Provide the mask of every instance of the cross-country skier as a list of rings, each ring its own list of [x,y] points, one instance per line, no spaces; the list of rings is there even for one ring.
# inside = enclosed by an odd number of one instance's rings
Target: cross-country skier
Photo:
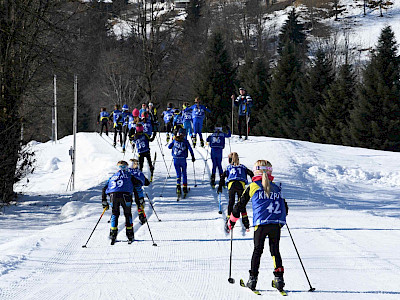
[[[128,132],[129,140],[132,146],[132,153],[134,150],[135,145],[134,141],[134,137],[136,132],[136,124],[139,123],[139,110],[135,108],[132,112],[133,113],[128,116]]]
[[[229,165],[225,171],[221,175],[218,189],[218,193],[222,193],[222,189],[226,181],[228,188],[229,201],[227,211],[227,221],[232,211],[233,207],[235,203],[235,198],[237,194],[239,200],[242,195],[245,187],[248,182],[247,180],[247,176],[253,177],[254,173],[239,162],[239,155],[235,152],[231,152],[228,156]],[[247,231],[249,228],[249,220],[247,214],[246,207],[244,210],[241,214],[242,214],[242,222]],[[227,231],[229,231],[229,227],[225,226]]]
[[[136,126],[136,132],[133,139],[139,156],[139,167],[142,172],[143,168],[144,158],[146,158],[150,169],[151,175],[151,177],[150,182],[153,179],[154,167],[152,163],[151,158],[149,142],[154,140],[149,136],[143,132],[143,126],[141,123],[137,123]]]
[[[107,195],[110,195],[110,202],[112,207],[111,226],[110,232],[111,244],[114,244],[118,233],[118,220],[120,213],[120,206],[122,206],[124,212],[125,218],[126,234],[130,242],[133,242],[134,236],[131,208],[132,204],[132,196],[135,186],[141,186],[142,182],[134,176],[132,172],[129,171],[127,161],[119,161],[117,164],[119,171],[111,176],[102,190],[102,202],[103,208],[108,209],[109,205],[107,201]],[[138,197],[135,197],[135,201],[138,205]]]
[[[189,107],[189,103],[184,101],[182,109],[183,122],[183,126],[185,130],[186,139],[188,134],[190,138],[192,138],[193,132],[193,126],[192,109],[193,108]]]
[[[192,111],[192,115],[194,131],[194,135],[192,138],[193,146],[195,147],[196,146],[197,138],[196,139],[197,134],[199,135],[201,144],[201,147],[204,147],[204,141],[202,135],[202,131],[203,123],[205,116],[205,112],[212,112],[207,107],[201,104],[201,101],[199,97],[195,97],[195,104],[191,107]]]
[[[176,135],[180,128],[183,128],[183,119],[182,112],[178,110],[180,109],[175,109],[174,113],[173,124],[173,134]]]
[[[140,222],[142,225],[147,222],[147,218],[145,212],[145,205],[143,189],[143,185],[145,186],[149,186],[150,182],[139,169],[139,163],[137,159],[130,159],[131,165],[129,169],[129,170],[133,175],[134,176],[141,181],[142,185],[140,186],[138,185],[134,186],[135,194],[135,198],[137,192],[138,201],[136,202],[137,206],[138,214]]]
[[[122,108],[122,114],[121,114],[123,122],[122,127],[123,138],[123,142],[122,151],[125,152],[125,146],[129,129],[128,123],[129,121],[129,114],[130,116],[129,108],[127,104],[124,104]]]
[[[140,120],[143,125],[144,129],[143,132],[147,134],[150,137],[152,137],[153,130],[152,123],[149,117],[149,113],[147,112],[143,112]],[[153,138],[154,139],[155,135]]]
[[[166,132],[166,136],[167,143],[169,142],[170,138],[170,133],[172,132],[172,128],[173,124],[172,124],[174,113],[173,103],[172,105],[171,101],[168,105],[167,109],[162,113],[162,115],[164,123],[164,129]]]
[[[149,115],[153,129],[153,134],[156,135],[159,130],[159,125],[157,113],[157,109],[156,108],[152,102],[151,101],[148,105],[149,110],[148,108]]]
[[[141,117],[144,112],[148,112],[147,104],[145,103],[143,103],[141,109],[139,110],[139,114]]]
[[[213,189],[215,186],[215,180],[216,170],[218,167],[219,176],[221,177],[223,173],[222,162],[223,150],[225,146],[225,138],[231,137],[231,132],[228,126],[226,127],[228,134],[223,132],[221,127],[216,126],[214,133],[207,137],[207,141],[211,149],[212,170],[211,175],[210,183]]]
[[[244,212],[247,204],[251,199],[253,210],[254,240],[254,248],[251,263],[250,276],[247,285],[250,289],[255,290],[257,282],[261,256],[263,252],[265,239],[268,235],[270,252],[274,263],[274,276],[273,285],[281,292],[285,284],[283,279],[284,269],[279,249],[281,229],[286,223],[286,217],[288,210],[287,204],[285,200],[281,195],[281,188],[273,182],[274,178],[272,175],[272,166],[270,162],[265,160],[258,160],[253,167],[254,176],[251,184],[247,187],[242,196],[234,207],[227,224],[230,230],[231,230],[239,218],[241,212]]]
[[[172,154],[177,177],[177,187],[176,192],[177,190],[178,201],[182,193],[181,186],[181,178],[182,178],[184,198],[185,198],[188,192],[187,183],[187,164],[186,160],[188,156],[188,151],[190,151],[192,158],[192,162],[196,161],[195,160],[194,153],[192,148],[189,143],[185,138],[184,128],[181,128],[175,137],[172,141],[168,146],[169,149],[172,149]]]
[[[107,137],[108,135],[108,123],[110,115],[106,110],[106,108],[104,107],[102,107],[99,115],[98,116],[97,120],[97,124],[101,123],[100,136],[102,135],[103,129],[105,126],[105,130]]]
[[[244,88],[239,88],[239,91],[240,95],[235,99],[234,95],[231,96],[234,101],[234,105],[238,107],[238,126],[239,138],[242,138],[243,128],[244,126],[245,138],[246,139],[247,139],[248,133],[248,124],[250,117],[250,109],[252,106],[252,99],[250,95],[248,94]]]
[[[122,131],[123,120],[122,119],[122,113],[119,109],[120,106],[119,105],[115,105],[115,109],[114,110],[110,115],[110,120],[112,117],[113,122],[114,134],[114,139],[113,146],[116,147],[117,135],[119,134],[120,141],[121,145],[121,147],[123,146]]]

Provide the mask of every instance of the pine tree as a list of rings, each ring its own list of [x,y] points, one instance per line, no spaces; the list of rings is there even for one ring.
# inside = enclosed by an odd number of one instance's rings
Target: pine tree
[[[312,67],[310,69],[307,76],[305,76],[302,82],[302,88],[297,91],[296,97],[298,110],[295,114],[295,125],[297,129],[297,135],[300,140],[310,140],[312,131],[317,125],[318,117],[321,111],[321,106],[324,105],[326,94],[329,87],[334,82],[334,74],[332,65],[332,61],[328,59],[324,51],[318,50]]]
[[[231,109],[231,96],[235,89],[236,77],[236,69],[234,68],[221,33],[217,32],[212,35],[202,63],[200,67],[200,71],[195,89],[203,102],[212,107],[211,119],[212,123],[218,120],[225,124],[229,124]]]
[[[393,32],[390,26],[383,28],[379,38],[377,48],[364,72],[363,85],[361,86],[359,100],[351,114],[350,131],[355,146],[386,150],[400,151],[400,105],[399,101],[400,97],[400,59],[397,53],[397,47]]]
[[[302,76],[301,67],[302,69],[302,62],[296,54],[293,43],[288,42],[284,49],[272,76],[270,92],[270,96],[267,113],[269,125],[266,129],[268,135],[279,137],[296,138],[296,129],[294,123],[294,116],[297,109],[296,94],[296,90],[300,88],[300,83]]]
[[[306,35],[304,31],[304,25],[298,21],[298,16],[293,8],[289,15],[287,20],[285,22],[282,27],[279,35],[278,52],[281,55],[286,44],[290,41],[295,45],[296,51],[300,51],[304,54],[307,48],[306,39]]]
[[[350,112],[353,108],[357,97],[356,82],[356,77],[350,64],[345,64],[340,67],[338,77],[327,92],[325,104],[322,108],[318,118],[317,127],[313,130],[311,138],[314,141],[333,144],[341,144],[350,145],[348,127],[349,126]]]

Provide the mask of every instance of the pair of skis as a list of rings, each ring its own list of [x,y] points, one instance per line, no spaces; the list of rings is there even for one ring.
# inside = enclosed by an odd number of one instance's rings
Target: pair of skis
[[[286,291],[282,289],[283,290],[278,290],[278,291],[282,296],[286,296],[288,295]],[[260,291],[255,289],[256,290],[251,290],[249,287],[249,291],[250,289],[254,294],[258,295],[262,295]],[[248,288],[244,282],[244,280],[242,279],[240,279],[240,285],[243,287]],[[274,284],[274,281],[272,281],[272,287],[276,288]]]

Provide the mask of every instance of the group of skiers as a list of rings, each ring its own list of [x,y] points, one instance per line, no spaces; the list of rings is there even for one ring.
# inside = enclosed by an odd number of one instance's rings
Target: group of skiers
[[[283,275],[284,270],[279,249],[280,233],[281,227],[285,225],[288,206],[281,194],[281,187],[273,182],[272,165],[268,160],[258,160],[251,171],[239,162],[239,156],[235,151],[228,155],[229,164],[224,172],[222,166],[223,150],[225,146],[225,138],[231,137],[231,130],[227,125],[224,132],[222,127],[216,126],[214,132],[206,138],[211,150],[212,171],[210,181],[211,186],[215,189],[215,178],[217,168],[220,176],[217,192],[222,194],[223,188],[227,186],[229,198],[225,228],[227,232],[231,231],[241,216],[244,228],[249,232],[250,224],[247,214],[246,206],[251,199],[253,208],[254,245],[249,279],[246,286],[255,291],[257,282],[261,256],[263,252],[266,237],[269,238],[270,251],[274,264],[274,275],[273,286],[282,292],[284,285]],[[154,140],[155,134],[151,138],[152,130],[144,132],[144,124],[158,125],[154,106],[150,102],[148,107],[144,104],[141,111],[133,110],[132,114],[127,113],[127,106],[120,112],[117,106],[108,118],[113,120],[114,127],[114,147],[116,142],[115,137],[118,132],[124,133],[124,125],[129,129],[123,140],[120,135],[121,147],[125,145],[126,135],[132,136],[139,154],[139,160],[131,160],[131,166],[125,161],[119,161],[117,165],[119,169],[107,182],[103,189],[102,196],[103,209],[108,209],[107,194],[112,206],[112,213],[110,235],[111,241],[114,245],[118,231],[118,220],[120,205],[124,210],[126,230],[126,234],[130,242],[134,239],[131,208],[133,200],[132,194],[137,206],[139,218],[141,225],[147,221],[144,208],[143,186],[151,183],[142,173],[144,156],[148,158],[152,178],[154,167],[151,162],[149,142]],[[188,192],[187,175],[187,158],[190,151],[193,164],[195,160],[194,152],[187,138],[188,133],[194,147],[196,146],[196,136],[199,135],[201,146],[205,147],[202,132],[204,116],[206,112],[211,112],[208,108],[200,104],[200,99],[196,97],[194,105],[190,106],[186,101],[183,105],[182,110],[176,109],[169,103],[167,109],[162,113],[168,144],[171,133],[173,137],[168,147],[172,152],[173,160],[176,173],[178,201],[182,192],[185,198]],[[252,101],[250,96],[241,87],[240,94],[236,99],[232,99],[239,108],[239,133],[242,134],[243,122],[248,123]],[[100,135],[105,125],[108,135],[107,125],[103,118],[107,118],[103,109],[98,118],[102,125]],[[251,177],[251,182],[248,186],[247,176]],[[115,130],[120,125],[119,131]]]

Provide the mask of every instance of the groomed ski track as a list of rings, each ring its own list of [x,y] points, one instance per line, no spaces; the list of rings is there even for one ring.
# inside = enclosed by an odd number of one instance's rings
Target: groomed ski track
[[[228,284],[230,237],[223,229],[228,195],[225,189],[222,198],[223,215],[218,214],[218,200],[216,192],[209,185],[211,162],[208,147],[195,147],[196,189],[194,185],[193,163],[188,159],[188,179],[191,190],[187,198],[177,202],[175,190],[176,182],[173,165],[168,179],[162,154],[156,140],[151,143],[152,158],[157,150],[157,160],[153,183],[146,189],[162,222],[157,220],[146,197],[146,211],[154,240],[158,246],[154,247],[146,224],[139,226],[136,209],[133,208],[135,240],[131,245],[122,242],[111,246],[108,239],[110,210],[104,215],[86,248],[82,248],[101,214],[101,190],[107,177],[116,169],[110,162],[134,157],[129,147],[125,154],[109,146],[107,140],[94,133],[80,133],[78,141],[85,139],[85,149],[100,161],[87,162],[87,170],[82,170],[80,176],[89,176],[91,164],[103,164],[108,174],[92,174],[99,184],[73,193],[52,194],[43,196],[36,194],[24,197],[26,202],[8,211],[14,218],[0,217],[0,227],[12,233],[0,242],[0,299],[247,299],[259,298],[239,285],[239,278],[247,279],[253,247],[253,229],[246,234],[239,221],[234,230],[232,276],[236,280],[235,284]],[[400,299],[400,257],[398,253],[400,242],[400,205],[396,204],[400,187],[379,190],[387,201],[376,205],[367,193],[375,193],[376,187],[348,182],[345,187],[353,191],[346,197],[341,196],[336,182],[309,177],[315,167],[333,170],[334,166],[325,164],[320,158],[340,155],[337,150],[331,153],[329,147],[315,146],[311,143],[251,137],[245,142],[233,137],[224,149],[224,168],[229,150],[238,152],[242,163],[251,168],[256,159],[265,158],[273,162],[276,179],[283,182],[283,190],[290,206],[288,223],[315,292],[311,293],[286,227],[282,229],[281,252],[284,261],[286,289],[291,299]],[[261,262],[258,288],[264,297],[276,299],[282,297],[271,285],[273,266],[267,243]],[[119,219],[119,240],[126,240],[123,213]],[[161,144],[167,167],[171,164],[171,151]],[[144,173],[149,176],[146,160]],[[248,205],[250,220],[253,213]],[[389,213],[385,212],[388,207],[394,207]],[[374,156],[375,151],[364,150]],[[349,157],[347,168],[352,163]],[[104,162],[101,156],[108,157]],[[350,156],[357,155],[355,150]]]

